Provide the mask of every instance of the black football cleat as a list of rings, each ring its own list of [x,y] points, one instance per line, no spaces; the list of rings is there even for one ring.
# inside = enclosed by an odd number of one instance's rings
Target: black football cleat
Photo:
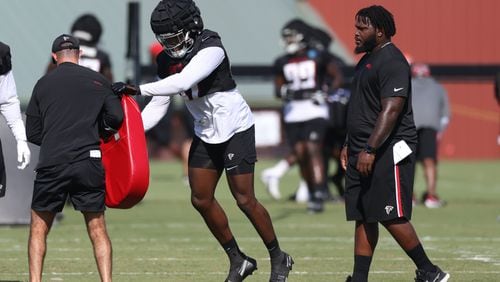
[[[450,274],[443,272],[440,268],[436,266],[436,270],[432,272],[418,269],[416,271],[416,276],[415,281],[418,282],[447,282],[450,277]]]
[[[294,264],[292,257],[288,254],[284,252],[282,258],[280,262],[273,264],[272,262],[271,267],[271,273],[269,282],[286,282],[289,273],[292,269],[292,265]]]
[[[256,260],[250,257],[246,256],[244,260],[238,265],[232,266],[230,268],[229,273],[225,281],[226,282],[239,282],[244,280],[247,276],[252,275],[252,274],[256,269],[257,271],[257,264]]]

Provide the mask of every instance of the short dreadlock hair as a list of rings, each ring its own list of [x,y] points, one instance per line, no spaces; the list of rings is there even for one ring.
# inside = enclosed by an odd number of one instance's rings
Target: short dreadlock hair
[[[355,17],[365,24],[370,24],[374,27],[379,29],[384,30],[385,35],[389,38],[396,34],[396,28],[393,16],[389,11],[382,6],[378,5],[373,5],[362,9],[358,11]]]

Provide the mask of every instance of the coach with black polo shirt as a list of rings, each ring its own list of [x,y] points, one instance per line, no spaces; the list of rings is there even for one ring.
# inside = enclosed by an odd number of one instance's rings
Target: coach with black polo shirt
[[[34,88],[26,113],[27,117],[26,128],[28,141],[40,146],[40,153],[33,193],[29,244],[28,242],[30,281],[41,281],[44,257],[46,252],[46,239],[56,214],[62,210],[68,196],[75,209],[82,212],[87,226],[88,233],[93,245],[94,252],[101,281],[111,281],[112,271],[112,251],[111,242],[107,234],[104,216],[105,204],[105,181],[99,144],[102,135],[114,132],[121,126],[123,115],[119,97],[113,94],[110,83],[103,75],[77,64],[81,53],[78,39],[70,35],[64,34],[55,39],[52,46],[52,56],[58,66],[51,72],[39,79]]]
[[[365,53],[356,66],[347,116],[347,137],[346,144],[341,153],[342,166],[346,171],[345,200],[346,220],[355,221],[354,242],[354,263],[353,274],[346,280],[352,282],[368,282],[368,274],[379,236],[379,223],[387,230],[411,259],[417,268],[415,281],[447,282],[450,276],[430,261],[410,221],[412,212],[412,199],[417,132],[414,123],[411,100],[411,79],[410,68],[402,52],[392,43],[391,38],[397,33],[393,15],[382,6],[374,5],[359,10],[355,17],[355,54]]]

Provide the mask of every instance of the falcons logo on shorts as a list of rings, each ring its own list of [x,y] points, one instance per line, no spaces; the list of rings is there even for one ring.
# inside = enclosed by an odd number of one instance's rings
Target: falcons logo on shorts
[[[387,214],[388,216],[394,208],[393,206],[387,206],[386,205],[385,210]]]

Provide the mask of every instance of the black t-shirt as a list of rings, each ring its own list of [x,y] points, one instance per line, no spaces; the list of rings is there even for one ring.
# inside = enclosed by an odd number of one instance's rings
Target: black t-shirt
[[[389,97],[404,97],[406,100],[404,107],[391,134],[381,148],[400,140],[415,144],[417,141],[417,136],[413,118],[411,99],[411,73],[409,65],[400,50],[391,43],[375,52],[365,54],[356,66],[348,109],[347,121],[349,148],[350,152],[359,153],[364,147],[373,131],[378,117],[382,109],[382,99]]]
[[[327,71],[327,65],[331,62],[332,58],[327,52],[323,52],[316,49],[308,49],[300,54],[290,54],[284,55],[276,59],[274,63],[274,74],[280,76],[284,77],[289,92],[293,92],[293,97],[297,99],[308,98],[310,96],[301,97],[300,93],[310,93],[321,89],[324,84]]]
[[[63,63],[37,81],[26,112],[27,117],[26,126],[28,141],[41,146],[37,168],[41,168],[80,160],[89,157],[89,150],[99,149],[100,138],[99,129],[103,126],[118,129],[123,119],[123,113],[119,97],[113,94],[110,83],[104,76],[85,67],[70,63]]]
[[[192,50],[184,58],[176,59],[169,57],[165,52],[161,52],[157,57],[157,63],[158,67],[157,71],[158,77],[163,78],[167,77],[173,74],[181,72],[182,70],[199,51],[205,48],[212,47],[219,47],[223,49],[225,54],[225,58],[222,62],[209,76],[198,83],[198,97],[200,97],[217,92],[224,92],[235,88],[236,84],[232,76],[230,68],[230,63],[226,51],[223,46],[219,35],[215,32],[208,30],[203,30],[201,33],[196,35],[195,41]],[[190,98],[191,90],[186,91],[186,95]]]

